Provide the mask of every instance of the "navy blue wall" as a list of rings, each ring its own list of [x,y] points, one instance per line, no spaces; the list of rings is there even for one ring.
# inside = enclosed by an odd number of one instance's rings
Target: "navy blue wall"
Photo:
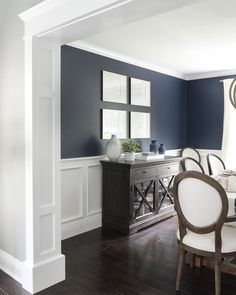
[[[221,149],[223,129],[224,100],[223,84],[219,81],[225,78],[231,78],[231,76],[225,77],[219,77],[187,81],[188,97],[188,145],[196,148],[205,149]]]
[[[63,46],[61,50],[61,134],[62,141],[61,144],[62,158],[67,158],[93,156],[104,154],[104,140],[100,139],[101,122],[100,111],[103,107],[110,108],[115,108],[115,104],[101,101],[101,71],[105,70],[133,77],[151,81],[151,139],[157,139],[158,143],[165,143],[168,149],[176,149],[181,148],[187,144],[187,85],[186,81],[122,62],[91,53],[67,46]],[[146,111],[150,108],[134,106],[129,106],[128,110]],[[148,151],[150,140],[142,140],[142,149]],[[126,106],[121,106],[120,109],[128,107]]]

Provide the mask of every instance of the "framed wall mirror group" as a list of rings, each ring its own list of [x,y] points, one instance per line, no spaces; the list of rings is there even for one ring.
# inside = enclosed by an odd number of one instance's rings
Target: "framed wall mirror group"
[[[101,135],[102,139],[109,139],[112,134],[116,134],[118,138],[122,139],[129,138],[150,138],[150,129],[151,115],[149,110],[141,111],[137,111],[137,106],[146,108],[151,106],[151,83],[152,82],[106,71],[102,71],[102,101],[111,103],[114,105],[114,109],[110,108],[102,108],[102,118],[101,122],[102,126],[101,130],[102,130]]]

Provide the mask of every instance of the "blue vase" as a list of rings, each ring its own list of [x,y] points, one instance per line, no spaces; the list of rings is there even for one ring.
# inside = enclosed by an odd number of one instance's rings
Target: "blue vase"
[[[151,140],[150,148],[150,152],[152,152],[157,153],[158,149],[157,140]]]
[[[160,144],[159,149],[159,154],[165,154],[166,149],[164,144]]]

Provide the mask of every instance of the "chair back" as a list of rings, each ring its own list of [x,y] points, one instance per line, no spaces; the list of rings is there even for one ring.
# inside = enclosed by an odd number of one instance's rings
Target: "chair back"
[[[190,157],[194,159],[200,163],[201,163],[201,158],[199,152],[195,149],[191,147],[186,147],[182,149],[180,153],[181,156],[184,157]]]
[[[199,162],[194,159],[190,157],[187,157],[183,158],[180,162],[181,167],[183,171],[197,171],[203,173],[205,173],[203,168]]]
[[[187,231],[187,229],[198,234],[203,234],[216,231],[216,239],[221,240],[221,229],[226,218],[228,210],[228,202],[226,194],[221,185],[211,177],[196,171],[185,171],[177,175],[174,182],[174,194],[175,206],[179,220],[180,236],[181,242]]]
[[[207,157],[207,162],[209,173],[209,175],[215,175],[219,174],[225,169],[225,165],[222,159],[216,155],[214,154],[208,154]]]

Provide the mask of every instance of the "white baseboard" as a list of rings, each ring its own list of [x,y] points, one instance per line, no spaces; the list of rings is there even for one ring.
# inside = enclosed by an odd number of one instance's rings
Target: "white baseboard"
[[[22,282],[23,288],[32,294],[34,294],[51,286],[65,280],[65,256],[61,254],[55,255],[55,257],[34,265],[28,264],[27,262],[23,262],[24,271],[22,277]]]
[[[20,283],[22,283],[22,279],[23,267],[22,262],[13,257],[7,253],[0,249],[0,269],[6,273],[14,279]]]
[[[32,294],[34,294],[44,289],[65,279],[65,275],[64,271],[65,267],[65,259],[64,255],[59,255],[52,259],[31,267],[24,261],[22,262],[0,249],[0,269],[21,284],[23,288]],[[55,269],[63,271],[59,271],[55,272]]]
[[[62,240],[75,236],[94,229],[101,227],[102,223],[102,214],[100,213],[96,213],[96,214],[89,216],[80,220],[81,219],[70,221],[69,221],[62,223]]]

